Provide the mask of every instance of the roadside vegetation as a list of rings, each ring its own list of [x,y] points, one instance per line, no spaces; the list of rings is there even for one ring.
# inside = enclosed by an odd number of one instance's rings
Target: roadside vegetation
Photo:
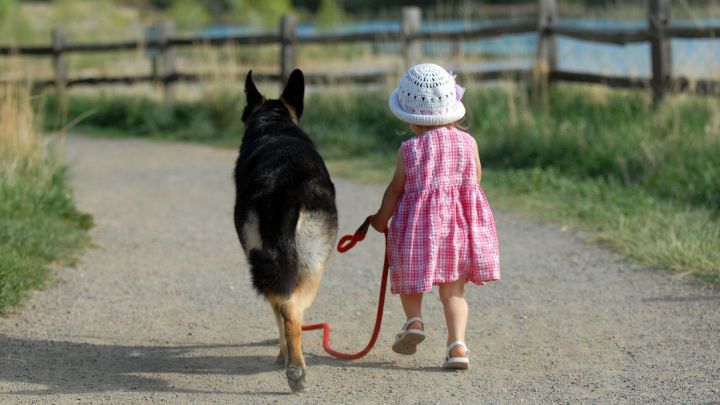
[[[669,98],[662,106],[653,106],[646,93],[614,91],[591,87],[557,86],[543,102],[533,102],[523,86],[505,85],[493,88],[470,89],[464,99],[469,111],[466,124],[479,142],[485,173],[483,183],[493,206],[587,231],[590,237],[645,265],[695,274],[704,281],[720,284],[720,110],[718,100],[685,96]],[[310,132],[335,173],[367,181],[383,182],[389,180],[394,154],[408,131],[386,111],[385,92],[346,92],[309,93],[301,126]],[[218,93],[195,102],[179,102],[170,109],[151,99],[75,96],[68,102],[68,120],[84,116],[78,129],[86,133],[194,141],[237,148],[243,128],[239,118],[245,101],[240,98]],[[48,118],[56,112],[57,100],[50,99],[46,106]]]
[[[53,263],[69,264],[77,252],[88,240],[86,231],[92,224],[91,217],[78,211],[74,206],[71,192],[66,182],[64,167],[59,163],[54,146],[37,133],[27,89],[7,87],[0,88],[0,313],[19,302],[29,289],[41,286],[50,278],[49,266]]]

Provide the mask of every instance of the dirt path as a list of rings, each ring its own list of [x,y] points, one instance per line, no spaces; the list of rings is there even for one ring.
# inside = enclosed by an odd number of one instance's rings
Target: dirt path
[[[86,252],[76,269],[59,269],[59,283],[34,295],[15,313],[0,319],[0,403],[162,403],[167,402],[282,403],[301,399],[303,403],[547,403],[551,402],[688,403],[720,402],[720,293],[691,284],[687,277],[630,266],[614,254],[587,244],[576,234],[496,212],[501,243],[504,281],[483,288],[468,288],[471,316],[467,341],[472,351],[471,371],[449,374],[438,369],[444,355],[444,320],[436,292],[426,297],[425,319],[429,337],[413,357],[398,357],[388,348],[403,319],[397,298],[390,297],[378,345],[364,360],[343,363],[327,356],[322,350],[320,332],[306,332],[304,348],[309,369],[309,391],[299,398],[289,394],[284,373],[276,365],[276,326],[269,307],[253,292],[232,223],[233,186],[230,179],[235,153],[199,146],[128,140],[103,140],[72,137],[67,140],[66,153],[80,208],[93,214],[97,224],[92,233],[96,246]],[[307,314],[307,322],[329,321],[333,326],[332,345],[339,349],[360,349],[367,341],[373,324],[383,247],[381,236],[373,234],[351,253],[333,256],[316,303]],[[341,217],[340,233],[349,233],[378,203],[382,189],[336,179]]]

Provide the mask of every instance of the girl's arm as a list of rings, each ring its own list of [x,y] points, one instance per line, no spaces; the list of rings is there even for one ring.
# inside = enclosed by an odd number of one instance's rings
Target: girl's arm
[[[478,184],[479,186],[481,182],[482,170],[481,163],[479,157],[479,149],[476,142],[473,139],[475,147],[475,157],[477,172],[477,176]]]
[[[372,227],[379,232],[384,232],[387,228],[387,224],[393,213],[396,205],[404,190],[406,178],[404,163],[401,151],[398,151],[396,162],[396,169],[393,177],[384,194],[381,205],[376,214],[372,217],[371,222]]]

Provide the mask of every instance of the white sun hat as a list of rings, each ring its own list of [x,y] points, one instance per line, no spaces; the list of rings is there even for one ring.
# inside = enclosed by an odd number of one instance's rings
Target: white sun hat
[[[455,77],[443,68],[435,64],[425,63],[411,67],[403,76],[398,86],[391,94],[388,101],[389,108],[397,118],[408,123],[425,126],[444,125],[457,121],[465,115],[465,108],[461,101],[464,89],[456,84]]]

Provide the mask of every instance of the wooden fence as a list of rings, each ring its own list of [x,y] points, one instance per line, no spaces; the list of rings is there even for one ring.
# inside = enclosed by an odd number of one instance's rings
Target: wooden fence
[[[308,44],[400,43],[406,67],[422,60],[422,43],[433,41],[454,41],[458,43],[513,34],[538,33],[536,62],[531,69],[477,71],[471,72],[458,69],[459,75],[476,80],[539,80],[545,82],[563,81],[599,84],[621,88],[651,89],[657,101],[670,92],[692,92],[711,95],[720,94],[720,81],[703,79],[693,80],[672,75],[672,39],[717,38],[720,34],[720,26],[703,28],[671,27],[671,0],[649,0],[647,27],[640,29],[594,29],[561,27],[559,21],[556,0],[538,0],[536,19],[483,28],[446,31],[422,32],[420,8],[408,6],[402,10],[399,32],[391,30],[361,33],[297,36],[295,16],[289,15],[282,18],[278,34],[248,36],[234,35],[218,37],[196,36],[174,36],[171,24],[161,23],[149,29],[150,34],[144,42],[139,40],[108,43],[68,43],[62,29],[53,29],[51,46],[24,46],[16,47],[0,46],[0,55],[22,55],[52,58],[55,78],[37,81],[36,86],[56,86],[60,91],[70,86],[110,84],[159,83],[164,85],[166,100],[172,100],[174,83],[207,80],[202,75],[178,72],[175,68],[175,49],[190,46],[225,46],[229,44],[245,47],[272,44],[280,44],[279,70],[276,74],[258,75],[259,79],[284,81],[295,66],[298,47]],[[580,40],[619,45],[646,42],[650,43],[651,76],[647,78],[613,76],[558,70],[557,36],[563,36]],[[152,71],[146,75],[74,78],[69,77],[65,56],[70,53],[83,52],[104,52],[145,49],[152,58]],[[384,82],[395,71],[366,71],[341,74],[306,74],[307,82],[318,84],[343,82],[360,83]]]

